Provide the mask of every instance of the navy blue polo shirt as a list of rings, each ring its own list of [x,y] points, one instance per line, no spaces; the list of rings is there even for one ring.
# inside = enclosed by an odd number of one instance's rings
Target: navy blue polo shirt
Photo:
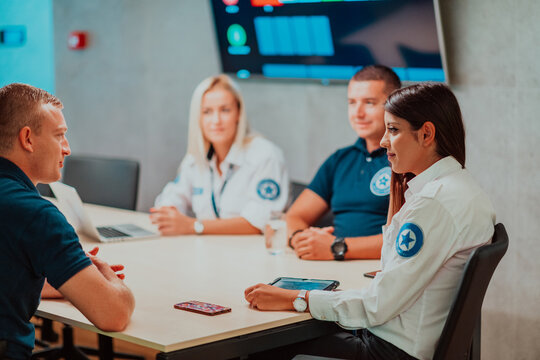
[[[340,149],[330,156],[323,164],[308,187],[326,201],[334,214],[334,235],[344,237],[353,237],[374,235],[382,232],[382,227],[386,222],[389,203],[389,196],[391,172],[387,158],[385,149],[381,148],[369,153],[364,139],[359,138],[354,145]]]
[[[52,203],[40,196],[36,188],[22,170],[5,158],[0,157],[0,339],[7,341],[7,350],[5,356],[12,359],[28,359],[34,346],[34,327],[29,320],[34,314],[39,304],[41,291],[46,277],[53,287],[58,288],[74,275],[92,263],[82,249],[76,234],[63,215]]]

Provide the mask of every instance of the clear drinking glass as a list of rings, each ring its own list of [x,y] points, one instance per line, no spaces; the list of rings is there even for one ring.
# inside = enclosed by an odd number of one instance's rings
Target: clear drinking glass
[[[273,213],[270,219],[266,224],[264,233],[265,239],[265,244],[268,252],[273,255],[276,255],[284,252],[287,246],[287,228],[284,214],[280,212],[281,213]]]

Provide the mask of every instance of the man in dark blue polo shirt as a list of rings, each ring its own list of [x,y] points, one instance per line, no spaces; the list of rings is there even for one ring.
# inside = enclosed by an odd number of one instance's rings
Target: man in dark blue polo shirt
[[[37,183],[49,183],[59,180],[64,158],[71,153],[66,136],[67,127],[61,110],[63,105],[57,98],[42,90],[25,84],[10,84],[0,89],[0,359],[29,359],[34,345],[34,328],[30,321],[39,304],[41,294],[58,294],[70,301],[95,325],[104,331],[121,331],[127,324],[134,307],[134,299],[132,294],[106,262],[94,257],[87,257],[81,246],[74,230],[55,206],[40,196],[35,187]]]
[[[385,132],[384,115],[384,103],[391,92],[401,87],[400,79],[391,69],[384,66],[375,65],[363,68],[353,76],[348,85],[348,115],[351,126],[359,137],[355,144],[338,150],[325,161],[306,190],[303,191],[287,213],[287,222],[290,244],[301,259],[316,260],[331,260],[379,258],[382,244],[382,226],[386,223],[388,210],[391,170],[389,166],[385,150],[380,147],[380,141]],[[311,227],[330,209],[334,214],[334,226],[323,228]]]

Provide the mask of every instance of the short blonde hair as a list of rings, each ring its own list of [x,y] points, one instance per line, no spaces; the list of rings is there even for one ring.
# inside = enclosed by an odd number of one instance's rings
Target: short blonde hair
[[[190,108],[188,135],[187,155],[192,155],[199,166],[208,166],[207,158],[207,154],[210,148],[210,142],[204,138],[200,124],[201,114],[202,100],[205,94],[214,89],[219,88],[224,89],[232,93],[237,102],[239,110],[239,119],[235,139],[232,145],[244,146],[250,139],[250,132],[249,125],[247,120],[244,102],[238,86],[229,76],[222,74],[204,79],[195,89],[192,98]]]

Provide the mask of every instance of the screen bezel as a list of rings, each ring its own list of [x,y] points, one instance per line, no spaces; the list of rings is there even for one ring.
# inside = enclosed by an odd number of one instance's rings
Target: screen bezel
[[[280,83],[295,82],[318,83],[325,85],[343,85],[348,83],[350,79],[326,78],[298,77],[270,77],[266,76],[261,73],[250,73],[248,78],[239,77],[237,73],[224,70],[224,62],[222,58],[221,47],[219,41],[218,30],[216,18],[216,11],[212,0],[210,0],[210,6],[212,14],[212,21],[214,29],[214,39],[218,55],[221,71],[228,74],[237,80],[242,81],[259,81]],[[442,66],[442,70],[444,74],[444,81],[434,80],[415,80],[401,79],[405,86],[411,84],[426,81],[435,81],[449,84],[449,75],[445,44],[439,2],[439,0],[432,0],[433,4],[436,29]],[[362,68],[358,65],[357,70]],[[397,69],[394,69],[399,72],[401,68]]]

